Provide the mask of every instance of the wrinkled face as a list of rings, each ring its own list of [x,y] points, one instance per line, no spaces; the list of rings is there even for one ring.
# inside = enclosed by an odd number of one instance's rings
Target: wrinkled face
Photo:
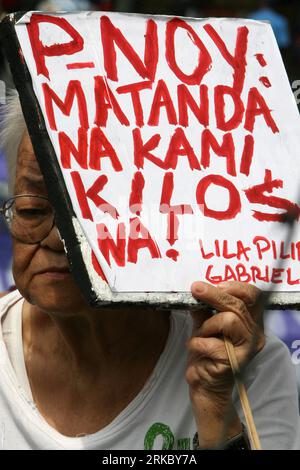
[[[46,312],[54,312],[74,313],[85,306],[82,296],[70,273],[68,261],[55,225],[49,235],[42,241],[33,245],[26,244],[14,239],[13,244],[13,273],[17,288],[28,301]],[[19,148],[17,164],[15,188],[15,195],[27,194],[47,196],[47,191],[32,146],[28,133],[26,132],[23,137]]]

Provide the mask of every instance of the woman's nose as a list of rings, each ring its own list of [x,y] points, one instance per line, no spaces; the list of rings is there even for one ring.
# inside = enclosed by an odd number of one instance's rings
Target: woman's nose
[[[45,239],[44,239],[40,242],[40,246],[41,246],[45,248],[46,247],[53,250],[54,251],[64,251],[64,245],[58,229],[55,223],[50,232]]]

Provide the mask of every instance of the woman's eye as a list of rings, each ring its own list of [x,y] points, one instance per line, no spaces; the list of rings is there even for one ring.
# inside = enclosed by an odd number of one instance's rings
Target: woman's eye
[[[25,208],[21,209],[16,209],[16,214],[17,216],[26,217],[36,217],[43,216],[47,214],[47,210],[42,208]]]

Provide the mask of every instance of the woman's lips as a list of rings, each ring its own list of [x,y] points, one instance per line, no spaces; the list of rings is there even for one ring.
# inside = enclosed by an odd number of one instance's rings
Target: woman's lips
[[[48,268],[44,270],[37,273],[37,275],[42,276],[43,276],[54,279],[64,279],[70,276],[71,274],[69,269],[67,268],[57,268],[53,267],[55,268]]]
[[[59,279],[64,279],[70,276],[70,271],[48,271],[46,272],[40,273],[40,275],[50,277],[48,278]]]

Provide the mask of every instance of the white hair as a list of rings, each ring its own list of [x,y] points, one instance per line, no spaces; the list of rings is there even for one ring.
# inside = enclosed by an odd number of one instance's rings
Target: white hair
[[[6,104],[2,106],[1,119],[0,146],[6,158],[8,171],[8,186],[10,195],[13,194],[16,170],[16,164],[18,151],[22,137],[26,129],[26,125],[21,106],[18,93],[14,90],[11,90],[6,98]]]

